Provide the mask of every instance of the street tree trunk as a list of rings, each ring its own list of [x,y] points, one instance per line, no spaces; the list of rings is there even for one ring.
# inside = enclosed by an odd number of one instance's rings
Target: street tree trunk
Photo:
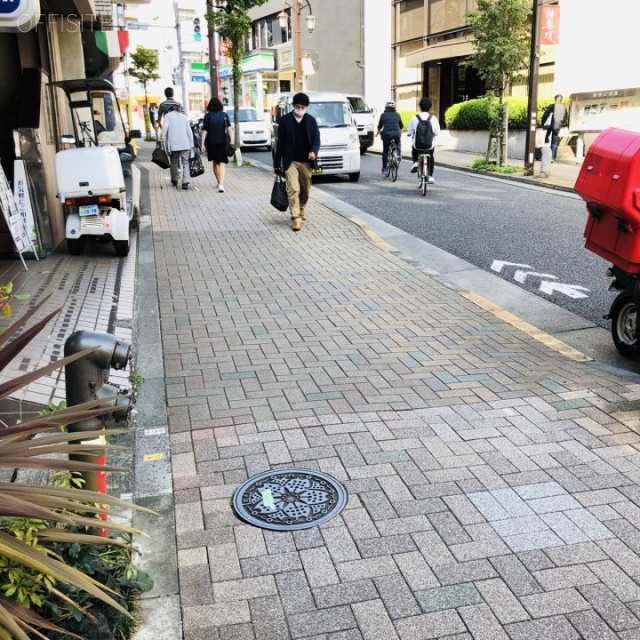
[[[144,89],[145,99],[144,112],[145,134],[146,138],[150,138],[152,134],[151,133],[151,127],[149,111],[149,107],[147,89],[147,83],[144,83]]]
[[[233,83],[234,105],[233,115],[234,125],[234,144],[235,150],[234,157],[235,161],[238,166],[242,166],[242,156],[240,146],[240,134],[239,111],[239,105],[241,97],[241,81],[242,75],[240,63],[242,55],[242,51],[240,51],[240,47],[235,44],[232,50],[232,67]]]

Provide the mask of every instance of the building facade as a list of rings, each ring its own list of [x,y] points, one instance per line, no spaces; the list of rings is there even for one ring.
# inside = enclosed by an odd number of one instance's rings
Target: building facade
[[[264,4],[249,11],[253,24],[250,49],[273,52],[273,68],[260,70],[263,89],[264,108],[268,109],[271,96],[287,91],[310,90],[334,91],[347,94],[363,95],[371,106],[381,111],[391,92],[391,0],[300,0],[300,28],[302,64],[302,78],[295,78],[296,61],[294,0],[269,0]],[[316,17],[315,27],[311,33],[306,27],[306,19],[310,14]],[[278,16],[282,11],[288,15],[288,25],[282,29]],[[249,84],[258,80],[245,74],[244,82]]]

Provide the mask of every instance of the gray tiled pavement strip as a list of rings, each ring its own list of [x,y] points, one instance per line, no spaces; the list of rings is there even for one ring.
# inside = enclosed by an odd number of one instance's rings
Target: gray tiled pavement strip
[[[150,213],[141,226],[138,286],[140,373],[147,374],[137,428],[146,456],[136,460],[136,482],[170,459],[171,480],[136,488],[136,496],[163,497],[167,510],[160,526],[150,519],[143,565],[154,566],[158,584],[143,600],[139,640],[272,640],[306,638],[316,640],[523,639],[640,638],[640,384],[564,356],[403,260],[364,228],[326,207],[315,191],[301,233],[292,233],[288,216],[268,206],[272,175],[258,168],[228,168],[225,194],[216,193],[210,168],[190,192],[159,188],[157,168],[142,161],[149,173]],[[244,524],[234,516],[229,502],[235,488],[250,476],[280,466],[313,468],[333,475],[345,484],[350,497],[343,513],[322,526],[299,532],[270,532]],[[156,454],[165,444],[150,438],[168,425],[167,457]]]
[[[134,500],[159,510],[160,516],[135,516],[134,523],[151,537],[136,539],[157,585],[143,599],[137,640],[277,640],[289,638],[348,640],[630,638],[640,638],[640,437],[640,384],[563,356],[405,261],[368,230],[328,208],[316,190],[302,232],[293,234],[288,217],[268,206],[271,175],[257,168],[229,168],[225,194],[216,193],[210,168],[189,193],[160,187],[159,171],[140,156],[149,187],[147,209],[140,228],[135,301],[129,259],[124,261],[124,276],[112,278],[109,252],[72,259],[60,252],[23,275],[18,264],[3,269],[4,279],[25,280],[34,291],[56,281],[56,304],[89,299],[105,273],[104,302],[70,328],[133,328],[137,372],[146,377],[139,394],[134,461]],[[350,501],[340,516],[317,528],[291,533],[268,532],[242,523],[231,513],[230,495],[249,476],[278,466],[314,468],[332,474],[346,485]],[[577,166],[556,162],[547,185],[571,189]],[[474,156],[438,149],[439,164],[467,168]],[[117,299],[108,324],[99,309]],[[57,338],[71,330],[61,323]]]

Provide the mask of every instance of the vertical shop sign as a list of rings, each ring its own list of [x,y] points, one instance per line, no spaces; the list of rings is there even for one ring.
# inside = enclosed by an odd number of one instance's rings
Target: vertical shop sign
[[[555,45],[559,44],[560,5],[548,5],[542,7],[541,31],[540,38],[540,45]]]
[[[25,270],[28,270],[23,256],[23,252],[30,248],[30,239],[23,222],[23,220],[17,208],[13,193],[1,165],[0,166],[0,207],[6,223]]]
[[[37,232],[30,192],[25,169],[25,164],[23,160],[18,159],[14,161],[14,197],[18,211],[23,221],[23,223],[29,237],[32,250],[36,253],[40,250],[40,243]]]

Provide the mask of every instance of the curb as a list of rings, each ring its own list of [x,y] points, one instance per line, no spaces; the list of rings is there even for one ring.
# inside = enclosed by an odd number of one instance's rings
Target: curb
[[[554,183],[538,182],[535,177],[518,176],[474,169],[468,166],[454,164],[446,162],[438,161],[436,166],[453,170],[457,170],[473,174],[479,176],[483,176],[501,179],[518,183],[560,191],[574,194],[575,192],[573,187],[566,186]],[[381,155],[382,151],[371,147],[366,152],[372,154]],[[442,148],[442,151],[452,151],[454,150]]]
[[[557,184],[538,182],[536,178],[532,178],[523,176],[518,176],[474,169],[470,167],[464,167],[448,163],[438,162],[437,166],[455,170],[463,171],[467,173],[501,179],[518,183],[560,191],[568,193],[575,193],[573,188]]]
[[[141,554],[139,568],[147,571],[154,581],[153,589],[140,595],[137,617],[138,627],[131,640],[175,640],[182,637],[182,623],[178,574],[177,547],[168,418],[165,412],[158,412],[158,407],[166,407],[165,376],[155,261],[149,185],[150,175],[147,169],[141,168],[143,185],[141,189],[143,210],[138,231],[138,248],[136,310],[135,320],[137,328],[137,368],[145,380],[138,393],[135,430],[133,502],[154,510],[156,515],[134,511],[133,526],[144,534],[135,537],[134,544]]]

